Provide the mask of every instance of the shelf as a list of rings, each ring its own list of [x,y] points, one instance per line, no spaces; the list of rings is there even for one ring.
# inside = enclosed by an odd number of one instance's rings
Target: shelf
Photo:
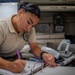
[[[58,6],[54,6],[50,5],[52,6],[40,6],[38,7],[42,10],[40,11],[75,11],[75,6],[61,6],[63,5]]]
[[[75,0],[22,0],[24,1],[28,2],[26,1],[35,3],[40,4],[46,4],[44,5],[49,4],[75,4]]]

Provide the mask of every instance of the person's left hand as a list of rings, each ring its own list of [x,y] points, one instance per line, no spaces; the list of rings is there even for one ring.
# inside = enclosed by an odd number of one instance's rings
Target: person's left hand
[[[57,66],[57,64],[55,62],[55,57],[54,59],[53,55],[47,53],[43,53],[42,57],[44,61],[48,64],[53,67]]]

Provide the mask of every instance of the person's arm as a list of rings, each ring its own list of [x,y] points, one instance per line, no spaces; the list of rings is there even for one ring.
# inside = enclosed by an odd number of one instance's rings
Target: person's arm
[[[36,56],[40,58],[40,55],[42,51],[38,45],[37,43],[29,43],[31,50],[32,53]]]
[[[1,69],[5,69],[15,73],[19,73],[19,72],[23,71],[23,70],[25,66],[26,65],[25,60],[21,60],[19,59],[12,62],[4,59],[0,57],[0,67]]]
[[[42,55],[43,60],[49,64],[51,66],[56,66],[55,59],[52,54],[44,53]],[[40,54],[43,52],[40,47],[39,47],[37,43],[29,43],[32,53],[36,56],[40,58]]]

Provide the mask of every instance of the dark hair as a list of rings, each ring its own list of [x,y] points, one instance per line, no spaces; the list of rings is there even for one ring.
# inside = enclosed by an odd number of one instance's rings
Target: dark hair
[[[41,14],[40,9],[37,4],[26,2],[21,2],[19,5],[18,10],[23,9],[25,11],[26,11],[30,12],[34,14],[39,18],[40,18]]]

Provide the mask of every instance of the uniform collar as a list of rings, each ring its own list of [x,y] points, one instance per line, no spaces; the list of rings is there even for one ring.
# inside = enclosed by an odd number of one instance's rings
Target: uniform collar
[[[11,33],[15,33],[18,34],[15,30],[12,23],[12,18],[17,15],[12,15],[14,16],[10,17],[8,24],[9,28],[9,30]]]

